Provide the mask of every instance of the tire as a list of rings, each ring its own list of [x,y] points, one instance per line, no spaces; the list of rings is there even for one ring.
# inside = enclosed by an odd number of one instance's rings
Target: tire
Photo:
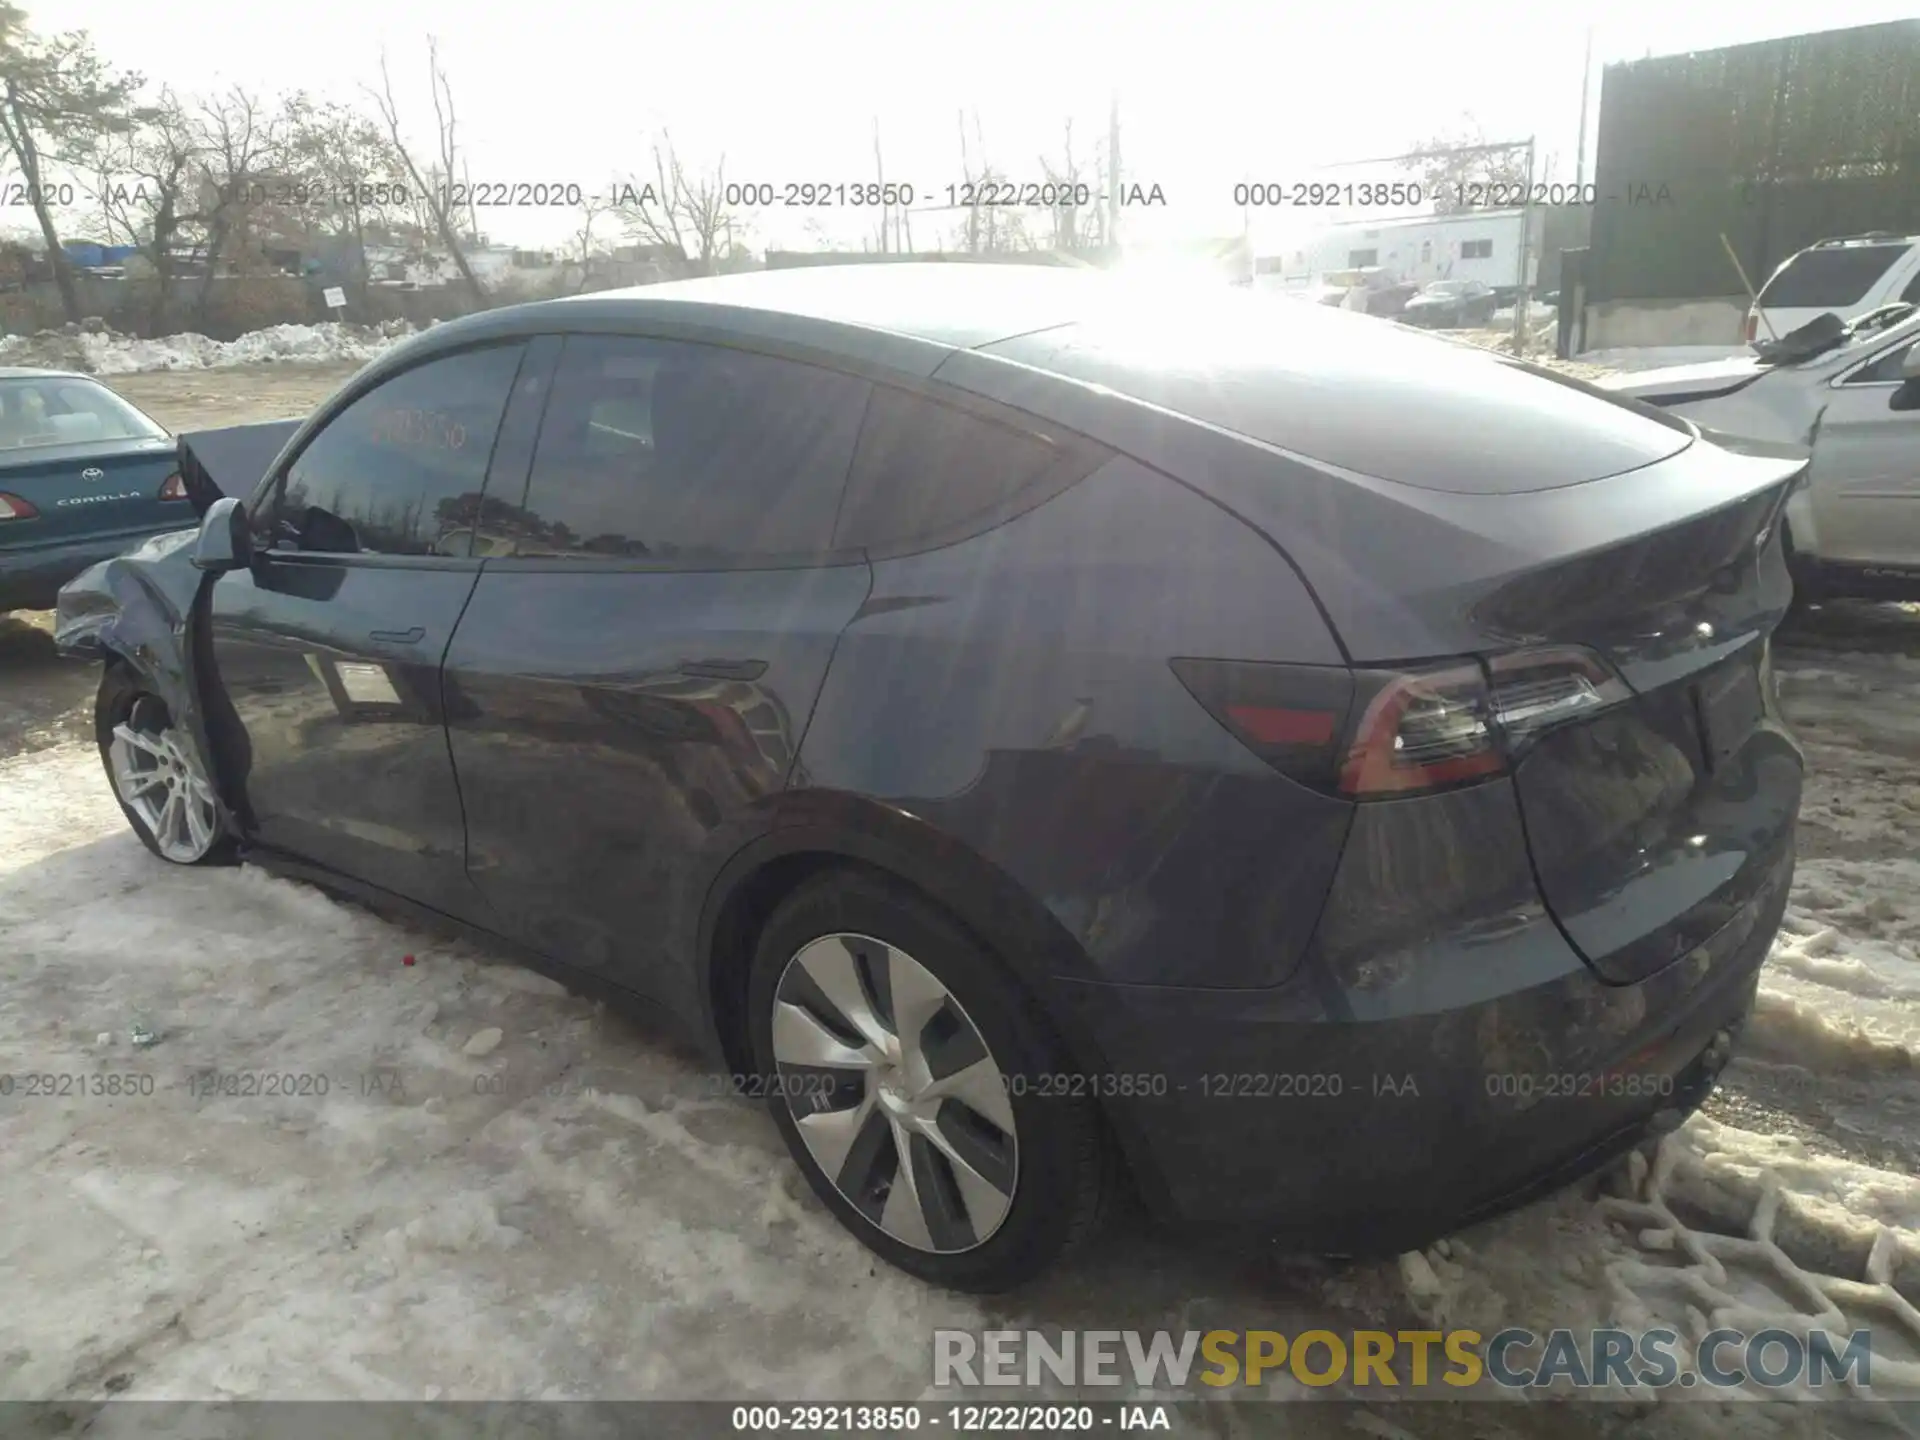
[[[135,834],[152,853],[171,864],[210,865],[231,863],[236,848],[226,829],[192,737],[174,727],[166,706],[124,664],[110,664],[103,674],[95,709],[96,740],[112,791]]]
[[[850,1232],[890,1264],[931,1283],[970,1293],[1003,1293],[1032,1279],[1097,1234],[1116,1183],[1113,1149],[1091,1094],[1040,1093],[1044,1079],[1073,1073],[1062,1044],[1010,969],[942,910],[882,876],[848,869],[816,877],[783,902],[760,932],[749,980],[749,1040],[775,1122],[814,1192]],[[903,1139],[914,1185],[898,1183]],[[919,1023],[906,1019],[902,994],[910,995]]]

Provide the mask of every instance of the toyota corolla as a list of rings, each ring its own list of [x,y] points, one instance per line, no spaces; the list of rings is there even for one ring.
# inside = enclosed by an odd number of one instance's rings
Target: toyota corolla
[[[1790,881],[1803,761],[1773,698],[1768,638],[1791,599],[1778,522],[1805,456],[1713,445],[1685,422],[1501,356],[1269,296],[1130,288],[1099,274],[1017,266],[871,265],[742,275],[513,307],[438,326],[378,359],[299,427],[264,472],[224,476],[198,531],[94,568],[61,595],[60,644],[104,661],[96,728],[108,778],[141,842],[170,862],[250,861],[424,919],[484,933],[551,974],[665,1011],[757,1090],[823,1205],[880,1256],[935,1283],[980,1291],[1017,1285],[1088,1237],[1119,1186],[1188,1225],[1245,1225],[1291,1246],[1364,1254],[1413,1246],[1562,1184],[1677,1122],[1709,1092],[1749,1009]]]
[[[176,443],[164,428],[91,376],[49,370],[0,368],[0,611],[51,608],[60,585],[100,560],[121,553],[153,535],[196,523],[176,461]]]

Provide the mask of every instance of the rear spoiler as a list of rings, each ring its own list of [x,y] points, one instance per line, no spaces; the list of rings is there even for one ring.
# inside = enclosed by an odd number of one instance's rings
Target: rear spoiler
[[[304,419],[267,422],[180,434],[178,441],[180,475],[196,516],[203,516],[215,500],[228,496],[244,500],[250,497]]]

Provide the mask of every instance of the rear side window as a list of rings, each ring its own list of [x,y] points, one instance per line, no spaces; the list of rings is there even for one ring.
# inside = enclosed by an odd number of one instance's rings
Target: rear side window
[[[1904,244],[1839,246],[1801,251],[1767,282],[1758,299],[1762,307],[1841,309],[1860,303],[1897,260],[1906,255],[1910,247]]]
[[[524,515],[511,553],[642,558],[699,564],[827,551],[870,385],[866,381],[811,365],[727,348],[629,337],[575,336],[567,340],[537,442]]]
[[[1920,305],[1920,266],[1917,266],[1913,277],[1907,284],[1900,297],[1903,302]]]
[[[305,551],[406,555],[469,554],[466,518],[479,503],[496,435],[520,362],[522,346],[514,344],[462,352],[408,369],[356,399],[321,428],[293,461],[276,508],[276,538]]]
[[[836,544],[882,550],[959,538],[969,526],[989,523],[1050,474],[1070,454],[1063,444],[889,386],[876,386],[842,508]]]

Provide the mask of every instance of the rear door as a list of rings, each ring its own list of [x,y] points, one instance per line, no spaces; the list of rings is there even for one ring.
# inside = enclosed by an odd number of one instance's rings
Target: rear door
[[[1920,577],[1920,409],[1895,409],[1895,397],[1902,392],[1901,366],[1916,341],[1894,346],[1833,388],[1816,432],[1810,483],[1823,560],[1898,571]]]
[[[212,590],[211,652],[228,713],[213,715],[216,743],[248,840],[460,916],[476,909],[465,875],[462,816],[441,714],[438,667],[479,572],[470,540],[495,441],[525,349],[512,342],[431,358],[347,402],[282,469],[255,518],[258,550],[254,567],[222,577]]]
[[[832,552],[835,517],[869,392],[866,380],[794,360],[718,347],[623,336],[571,336],[566,342],[518,504],[504,475],[493,485],[482,542],[489,558],[446,660],[449,736],[466,811],[470,875],[513,935],[543,952],[674,1004],[690,977],[661,966],[675,935],[689,934],[713,867],[768,825],[766,802],[783,788],[837,638],[869,594],[870,571],[861,554]]]

